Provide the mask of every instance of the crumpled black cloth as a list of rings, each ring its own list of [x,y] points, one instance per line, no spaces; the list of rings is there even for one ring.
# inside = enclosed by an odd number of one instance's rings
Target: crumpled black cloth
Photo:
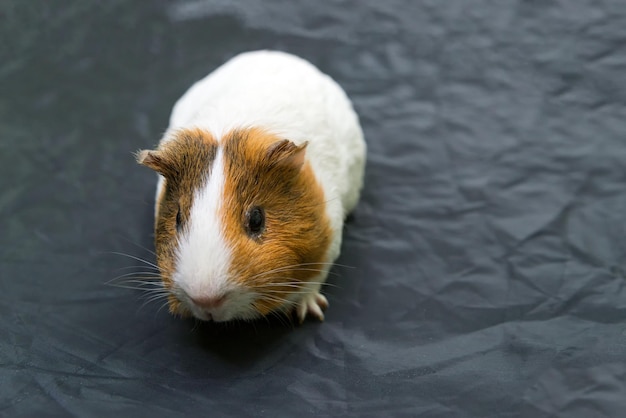
[[[8,0],[0,5],[0,416],[281,416],[576,417],[623,416],[626,410],[626,5],[616,1],[393,1],[361,0],[316,2],[266,1],[32,1]],[[135,286],[128,273],[152,270],[149,265],[115,252],[154,262],[152,238],[154,173],[135,164],[132,152],[157,144],[175,100],[194,82],[237,53],[264,47],[298,53],[332,76],[346,89],[359,113],[369,147],[365,190],[353,218],[346,226],[342,254],[325,291],[331,304],[324,323],[309,322],[296,328],[273,321],[244,325],[216,326],[175,319],[149,293],[109,285]]]

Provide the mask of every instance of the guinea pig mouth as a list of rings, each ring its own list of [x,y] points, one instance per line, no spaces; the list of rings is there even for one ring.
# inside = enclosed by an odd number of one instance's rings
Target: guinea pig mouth
[[[192,303],[188,303],[188,307],[192,314],[195,318],[204,321],[215,322],[219,322],[219,315],[217,315],[213,312],[207,310],[196,306]]]
[[[205,321],[214,321],[214,316],[215,312],[198,306],[189,300],[187,303],[188,308],[191,312],[194,317],[200,320]]]
[[[205,321],[213,321],[213,316],[211,313],[202,311],[197,311],[199,312],[194,312],[194,316],[198,319]]]

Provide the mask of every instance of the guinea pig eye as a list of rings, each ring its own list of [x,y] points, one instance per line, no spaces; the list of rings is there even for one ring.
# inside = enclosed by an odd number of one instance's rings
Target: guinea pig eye
[[[176,226],[177,230],[180,230],[182,222],[181,215],[180,207],[177,211],[176,218]]]
[[[247,219],[247,230],[249,235],[257,235],[262,232],[265,225],[265,217],[263,209],[257,206],[258,207],[254,207],[249,211]]]

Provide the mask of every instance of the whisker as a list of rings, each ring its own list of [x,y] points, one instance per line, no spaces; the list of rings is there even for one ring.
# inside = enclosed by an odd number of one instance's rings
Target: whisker
[[[287,320],[286,318],[287,316],[281,312],[272,311],[271,314],[274,317],[278,319],[281,324],[281,325],[294,327],[293,326],[293,322]],[[269,318],[268,321],[269,323]]]
[[[160,277],[160,273],[150,272],[132,272],[126,274],[120,275],[108,281],[107,283],[127,277],[132,277],[133,275],[137,275],[142,274],[140,275],[145,275],[148,277],[153,277],[157,278]],[[139,277],[141,276],[136,276]]]
[[[327,271],[323,269],[305,268],[291,268],[287,269],[284,269],[278,270],[272,273],[276,273],[281,272],[287,270],[291,270],[296,272],[301,271],[311,271],[320,273],[325,271]],[[329,271],[328,272],[329,275],[339,276],[339,274],[335,272]]]
[[[155,316],[159,314],[158,313],[165,307],[168,306],[169,302],[169,300],[166,300],[158,309],[155,314]]]
[[[169,292],[168,292],[163,289],[154,289],[155,291],[148,292],[148,291],[142,296],[146,298],[146,300],[158,299],[159,297],[169,296]]]
[[[271,301],[280,303],[280,304],[284,303],[284,300],[280,298],[268,297],[270,296],[265,295],[263,298],[263,300],[267,301]]]
[[[200,322],[197,318],[194,317],[194,325],[191,330],[190,332],[194,332],[197,327],[199,326]]]
[[[253,278],[260,277],[265,275],[270,274],[284,270],[295,269],[305,266],[335,266],[349,268],[354,268],[356,267],[330,262],[312,262],[310,263],[303,263],[286,266],[284,266],[274,269],[263,272],[251,277]],[[329,274],[333,274],[338,275],[334,272],[330,272]],[[317,271],[324,271],[321,269]],[[314,269],[310,271],[315,271]]]
[[[118,271],[123,270],[134,269],[145,268],[150,269],[155,271],[159,271],[159,269],[154,267],[142,265],[138,266],[128,266],[122,267],[115,269]]]
[[[267,287],[279,287],[281,286],[290,287],[307,288],[307,285],[317,285],[331,287],[339,288],[339,286],[330,283],[322,282],[286,282],[282,283],[278,282],[269,282],[271,283],[266,283],[259,285],[254,286],[258,288]],[[291,278],[285,277],[284,279],[294,280]],[[280,277],[276,279],[281,279]]]
[[[271,324],[270,320],[269,315],[264,315],[262,316],[261,316],[267,323],[269,325]]]
[[[165,299],[170,295],[167,294],[159,293],[155,293],[157,294],[150,295],[147,297],[145,297],[144,302],[146,304],[153,302],[154,302]]]
[[[122,280],[120,279],[113,281],[113,280],[102,283],[105,285],[109,285],[113,286],[120,285],[133,284],[137,284],[153,286],[158,286],[163,285],[159,278],[155,277],[133,277],[131,278],[126,278]]]
[[[285,323],[284,316],[285,315],[281,315],[283,311],[278,311],[272,310],[266,315],[261,316],[267,320],[269,324],[269,320],[268,316],[272,316],[278,318],[278,319],[282,325],[289,325],[293,326],[293,322],[292,324]],[[287,302],[291,305],[290,301],[285,301],[277,299],[267,298],[264,296],[263,298],[268,300],[272,300],[281,304],[283,304]],[[253,303],[249,305],[252,309],[254,313],[258,313],[259,309],[256,303],[256,302]]]
[[[125,237],[121,235],[117,235],[126,241],[146,251],[147,251],[156,256],[156,253],[149,249],[141,245],[136,243]]]
[[[112,254],[123,256],[136,260],[158,269],[158,266],[150,262],[139,257],[134,256],[132,255],[119,252],[109,252]]]
[[[126,280],[119,283],[106,283],[106,285],[113,287],[129,289],[140,290],[146,293],[152,293],[160,291],[160,292],[167,293],[169,292],[161,281],[159,281],[152,279],[146,280]]]
[[[282,271],[273,272],[273,274],[286,273],[297,273],[300,271],[308,271],[321,272],[320,270],[310,269],[301,269],[303,270],[297,269],[295,270],[289,269],[289,271],[285,271],[281,270]],[[250,279],[263,279],[261,278],[271,275],[269,274],[263,274],[265,275],[251,277],[253,278]],[[332,272],[328,274],[336,277],[340,276],[336,273]],[[292,280],[297,280],[299,279],[292,278]],[[275,279],[280,279],[280,277],[279,277]],[[301,280],[304,282],[307,280]]]
[[[109,284],[113,285],[118,284],[141,284],[155,286],[164,286],[162,281],[157,277],[131,277],[133,278],[128,278],[114,282],[108,282],[104,284]]]
[[[265,295],[264,298],[264,299],[282,304],[288,305],[292,305],[293,303],[293,302],[286,299],[272,296]]]
[[[285,291],[281,291],[269,289],[268,291],[268,289],[260,291],[264,294],[267,293],[286,294],[290,294],[288,295],[295,294],[293,295],[301,294],[305,295],[310,293],[310,291],[289,291],[291,290]]]
[[[111,285],[113,287],[126,289],[135,290],[140,290],[147,293],[153,293],[155,292],[164,290],[164,289],[160,287],[156,287],[151,289],[143,287],[135,286],[112,285]]]
[[[331,262],[309,262],[307,263],[301,263],[284,266],[279,267],[278,269],[285,268],[290,268],[302,266],[322,265],[330,265],[328,266],[337,265],[338,264]]]
[[[279,321],[281,325],[286,326],[287,324],[280,314],[274,311],[272,311],[267,315],[262,316],[264,317],[268,324],[271,324],[270,319],[270,317],[275,318]]]
[[[348,268],[355,268],[354,266],[350,266],[337,263],[333,262],[311,262],[307,263],[302,263],[294,265],[291,267],[296,266],[317,265],[326,265],[343,267]]]
[[[150,303],[154,302],[167,297],[169,295],[165,294],[157,294],[159,295],[155,295],[151,296],[145,300],[143,304],[139,307],[139,311],[141,309]]]
[[[305,286],[302,286],[294,284],[290,284],[284,283],[286,284],[277,283],[274,283],[270,284],[257,285],[254,287],[262,289],[266,288],[287,287],[299,289],[305,289]]]
[[[143,306],[153,300],[156,300],[163,295],[170,294],[160,279],[160,274],[156,272],[146,271],[138,271],[124,274],[118,276],[105,282],[104,285],[125,289],[142,291],[144,296],[148,297]],[[133,258],[137,258],[136,257],[126,254],[120,254]],[[141,267],[133,267],[137,269]]]

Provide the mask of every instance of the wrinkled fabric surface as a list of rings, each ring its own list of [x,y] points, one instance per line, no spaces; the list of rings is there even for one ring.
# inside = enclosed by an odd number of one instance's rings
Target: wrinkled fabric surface
[[[602,1],[494,1],[482,0],[282,2],[276,1],[33,1],[0,1],[0,407],[1,416],[287,416],[384,416],[475,417],[623,416],[626,406],[626,77],[626,3]],[[161,302],[138,290],[111,286],[109,282],[134,287],[127,273],[150,271],[150,266],[120,253],[154,262],[152,224],[155,175],[134,162],[133,151],[154,146],[165,128],[172,105],[189,86],[238,52],[263,48],[286,50],[308,59],[338,81],[350,95],[361,118],[369,148],[366,180],[361,202],[346,228],[341,257],[325,291],[330,303],[325,322],[292,327],[274,321],[218,327],[170,317]]]

